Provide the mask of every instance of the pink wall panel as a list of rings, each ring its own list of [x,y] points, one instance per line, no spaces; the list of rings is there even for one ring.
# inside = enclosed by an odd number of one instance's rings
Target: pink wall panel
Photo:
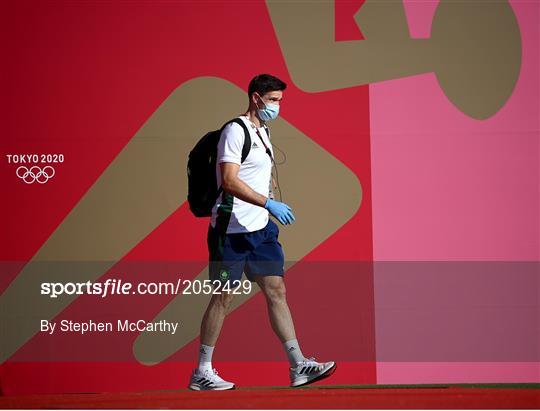
[[[498,113],[484,121],[472,119],[455,108],[442,92],[434,73],[370,84],[374,261],[477,261],[538,261],[540,252],[539,233],[539,42],[539,3],[535,1],[511,1],[522,36],[522,64],[520,76],[512,96]],[[521,291],[529,285],[538,287],[538,273],[515,274],[515,281],[505,284],[505,302],[491,298],[501,291],[501,285],[490,281],[489,273],[469,276],[465,282],[448,281],[444,292],[449,302],[445,307],[435,298],[430,306],[418,301],[435,291],[418,276],[403,277],[383,266],[376,267],[374,275],[378,372],[378,383],[506,381],[540,381],[538,353],[528,342],[518,341],[520,331],[507,341],[517,358],[523,356],[525,361],[511,361],[506,356],[497,362],[466,360],[444,362],[444,355],[433,355],[433,363],[414,354],[391,357],[392,349],[406,341],[420,349],[423,341],[419,335],[438,318],[440,330],[432,330],[423,336],[442,346],[445,341],[436,339],[437,333],[451,334],[464,324],[476,326],[487,346],[512,323],[522,321],[524,334],[530,326],[533,345],[538,340],[538,289],[524,297]],[[429,37],[430,25],[437,2],[406,1],[405,5],[412,37]],[[498,330],[489,328],[486,324],[498,314],[504,319],[497,318]],[[464,291],[477,288],[485,291],[480,295],[464,296]],[[462,335],[461,342],[467,342],[468,335]],[[459,296],[452,304],[452,295]],[[488,300],[492,305],[485,311]]]

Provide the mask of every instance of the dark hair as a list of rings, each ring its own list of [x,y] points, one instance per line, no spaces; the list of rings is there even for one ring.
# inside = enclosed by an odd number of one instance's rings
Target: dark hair
[[[261,74],[256,76],[250,81],[248,89],[248,95],[251,100],[252,93],[257,92],[261,97],[265,94],[270,91],[281,91],[286,89],[287,84],[278,78],[268,74]]]

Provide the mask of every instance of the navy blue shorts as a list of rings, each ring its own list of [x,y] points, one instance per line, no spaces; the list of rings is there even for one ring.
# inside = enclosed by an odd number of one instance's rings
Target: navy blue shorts
[[[263,229],[247,233],[224,234],[209,225],[207,241],[209,252],[209,272],[211,281],[218,280],[222,282],[240,280],[244,271],[249,281],[254,281],[253,275],[275,275],[284,276],[284,256],[281,245],[278,240],[279,228],[270,218],[268,223]]]

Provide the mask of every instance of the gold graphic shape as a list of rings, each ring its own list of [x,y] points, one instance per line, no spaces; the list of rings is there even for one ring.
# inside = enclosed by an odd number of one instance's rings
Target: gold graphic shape
[[[278,167],[283,201],[291,206],[296,218],[295,224],[280,227],[279,239],[283,246],[286,260],[286,271],[292,266],[292,262],[298,261],[328,238],[354,215],[360,206],[362,195],[361,186],[356,175],[337,159],[281,117],[270,123],[272,143],[285,152],[287,161]],[[197,136],[202,135],[201,124],[220,124],[225,119],[234,117],[247,106],[247,97],[245,92],[222,80],[205,78],[191,81],[180,86],[167,100],[137,134],[136,138],[149,139],[153,136],[162,134],[163,130],[189,140],[189,145],[194,146]],[[168,320],[181,322],[175,335],[164,333],[141,333],[134,342],[133,353],[139,361],[149,365],[161,362],[187,344],[199,335],[200,323],[210,297],[203,294],[189,294],[176,297],[152,321]],[[251,294],[236,295],[232,304],[231,311],[237,308],[260,290],[254,282]],[[216,96],[226,96],[229,105],[220,108],[213,106],[218,112],[208,112],[208,101],[214,101]],[[203,281],[209,279],[207,268],[194,279]],[[280,154],[275,150],[278,163]]]
[[[51,320],[76,299],[77,295],[54,298],[40,295],[41,281],[76,282],[96,281],[187,200],[187,155],[201,136],[210,130],[219,128],[226,120],[235,116],[247,106],[247,93],[230,83],[216,77],[200,77],[184,83],[174,91],[122,150],[22,270],[0,297],[0,322],[1,326],[0,363],[5,361],[39,331],[40,320]],[[355,213],[361,203],[361,188],[356,176],[341,163],[298,130],[280,118],[272,124],[273,141],[287,153],[288,162],[280,167],[284,200],[293,207],[297,220],[294,225],[283,230],[280,235],[288,260],[297,261],[332,234]],[[147,362],[159,362],[197,336],[200,320],[209,296],[200,294],[175,298],[159,315],[180,321],[178,338],[153,339],[137,338],[134,348],[137,359]],[[89,262],[89,264],[63,265],[53,262]],[[235,299],[235,308],[252,295]],[[208,279],[206,269],[197,278]],[[129,305],[129,296],[123,296]],[[227,96],[219,100],[215,96]]]
[[[401,1],[366,0],[354,17],[364,36],[364,40],[334,42],[334,1],[293,1],[267,0],[267,5],[278,40],[291,77],[297,86],[307,92],[319,92],[357,86],[430,72],[434,72],[445,95],[463,113],[475,119],[486,119],[498,112],[511,95],[518,78],[521,65],[521,39],[518,22],[508,1],[466,1],[440,0],[432,25],[431,39],[410,39],[403,5]]]

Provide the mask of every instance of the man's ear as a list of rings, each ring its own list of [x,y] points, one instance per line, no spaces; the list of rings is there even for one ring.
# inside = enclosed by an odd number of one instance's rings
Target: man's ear
[[[258,102],[259,100],[263,100],[262,96],[259,95],[259,93],[253,93],[254,103],[257,108],[259,108]]]

